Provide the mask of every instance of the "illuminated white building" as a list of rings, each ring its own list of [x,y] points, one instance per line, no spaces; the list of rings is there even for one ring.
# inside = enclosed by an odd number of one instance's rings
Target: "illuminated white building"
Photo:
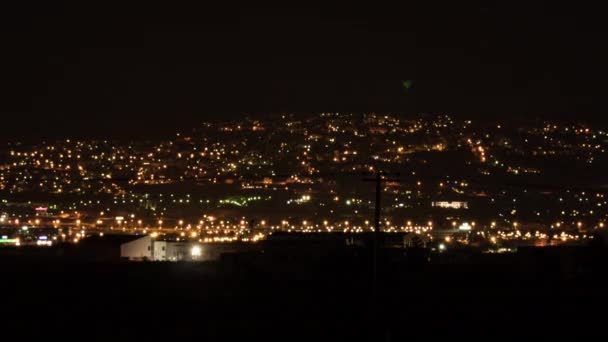
[[[210,261],[219,260],[223,254],[254,250],[256,249],[256,244],[230,243],[215,242],[211,243],[200,243],[197,241],[170,241],[148,235],[126,243],[121,245],[121,257],[127,259],[134,261]]]
[[[199,261],[212,260],[218,257],[209,252],[207,247],[197,242],[179,241],[170,241],[156,240],[150,236],[145,236],[135,240],[121,245],[121,257],[134,261],[141,261],[145,260],[154,261]]]
[[[431,203],[433,207],[445,208],[456,209],[468,209],[468,203],[463,201],[435,201]]]

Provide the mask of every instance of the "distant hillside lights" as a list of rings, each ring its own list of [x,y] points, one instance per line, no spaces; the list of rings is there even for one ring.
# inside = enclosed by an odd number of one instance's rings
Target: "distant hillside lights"
[[[293,199],[287,200],[287,204],[291,204],[293,203],[297,204],[301,204],[309,202],[311,200],[311,196],[309,195],[302,195],[301,197],[297,199]]]
[[[463,201],[435,201],[431,203],[433,207],[445,208],[454,209],[468,209],[468,203]]]

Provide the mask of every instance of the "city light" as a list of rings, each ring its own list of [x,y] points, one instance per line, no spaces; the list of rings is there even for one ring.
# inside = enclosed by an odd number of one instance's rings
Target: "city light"
[[[222,123],[205,122],[201,133],[183,134],[145,144],[70,139],[12,146],[6,154],[7,160],[0,170],[0,187],[8,195],[0,199],[0,222],[11,227],[28,227],[18,234],[10,232],[8,238],[23,235],[22,244],[35,243],[35,229],[46,229],[47,223],[56,230],[55,236],[69,243],[79,231],[78,240],[103,233],[134,235],[156,231],[168,239],[224,239],[230,236],[230,241],[250,242],[279,233],[334,233],[356,234],[369,232],[373,227],[374,189],[360,180],[359,173],[370,179],[381,164],[387,174],[381,188],[381,226],[385,234],[418,234],[432,240],[445,240],[445,231],[451,231],[451,244],[470,244],[473,240],[457,236],[459,232],[474,231],[474,236],[488,242],[512,240],[515,245],[522,241],[549,243],[589,240],[591,235],[581,234],[585,229],[604,229],[607,202],[602,189],[580,191],[575,188],[558,187],[550,191],[532,186],[496,186],[483,180],[489,175],[505,176],[543,175],[553,171],[529,159],[560,158],[572,163],[597,163],[608,147],[608,133],[579,124],[558,124],[542,120],[517,129],[496,124],[489,126],[470,120],[461,120],[446,114],[404,118],[391,114],[320,113],[302,114],[302,118],[241,120],[233,118]],[[455,174],[449,169],[431,177],[425,170],[448,160],[456,166],[467,166],[468,172]],[[12,199],[33,192],[48,193],[49,202],[18,202]],[[256,143],[263,133],[272,132],[284,138],[265,142],[268,146],[261,150]],[[389,181],[391,170],[400,170],[404,164],[410,167],[406,172]],[[342,176],[357,174],[347,185],[341,183]],[[167,186],[163,191],[152,191],[152,187]],[[426,136],[424,140],[416,138],[420,133]],[[553,240],[551,229],[559,235]]]

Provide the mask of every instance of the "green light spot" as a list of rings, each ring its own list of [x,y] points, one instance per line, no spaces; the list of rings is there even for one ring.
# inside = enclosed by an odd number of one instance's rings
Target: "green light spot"
[[[412,88],[413,84],[413,81],[411,80],[406,80],[402,81],[402,83],[403,87],[406,93],[408,91]]]

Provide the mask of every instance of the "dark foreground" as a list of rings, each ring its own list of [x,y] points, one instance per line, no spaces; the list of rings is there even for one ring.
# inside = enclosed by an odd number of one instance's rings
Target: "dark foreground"
[[[72,258],[38,257],[25,259],[12,256],[0,257],[1,277],[1,326],[7,335],[24,338],[41,337],[75,337],[82,341],[97,340],[216,340],[348,341],[361,340],[391,341],[434,340],[442,338],[474,340],[529,339],[540,336],[543,340],[573,336],[585,340],[608,334],[606,315],[608,308],[606,253],[602,250],[576,249],[529,251],[515,255],[481,255],[463,258],[445,255],[424,263],[383,260],[384,268],[380,269],[377,306],[371,304],[370,274],[366,256],[327,256],[309,259],[244,256],[230,258],[217,263],[168,263],[78,262]]]

